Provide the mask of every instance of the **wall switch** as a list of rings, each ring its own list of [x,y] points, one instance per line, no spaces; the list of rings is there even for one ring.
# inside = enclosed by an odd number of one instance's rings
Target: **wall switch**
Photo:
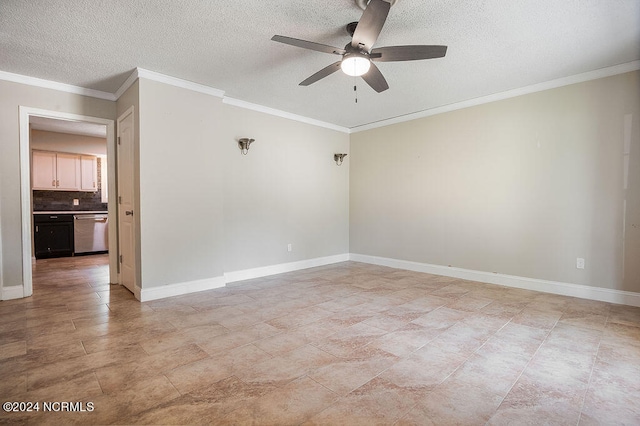
[[[292,245],[290,242],[287,246],[287,248],[288,252],[292,252]]]
[[[79,199],[73,199],[73,204],[74,206],[78,206],[79,204]]]
[[[577,269],[584,269],[585,267],[585,259],[583,258],[577,258],[576,265]]]

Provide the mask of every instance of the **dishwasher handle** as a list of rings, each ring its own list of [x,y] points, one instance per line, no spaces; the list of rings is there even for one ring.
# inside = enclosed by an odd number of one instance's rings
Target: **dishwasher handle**
[[[74,215],[74,220],[80,221],[81,220],[89,220],[97,222],[106,222],[108,217],[104,216],[84,215],[76,215],[75,217]]]

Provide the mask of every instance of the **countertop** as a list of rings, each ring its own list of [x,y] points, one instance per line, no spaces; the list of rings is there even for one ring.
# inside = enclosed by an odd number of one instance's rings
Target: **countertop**
[[[34,211],[33,213],[34,215],[53,214],[106,214],[109,212],[105,211]]]

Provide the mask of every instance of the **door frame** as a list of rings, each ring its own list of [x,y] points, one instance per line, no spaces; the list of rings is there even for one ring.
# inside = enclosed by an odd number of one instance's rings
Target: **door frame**
[[[124,216],[119,216],[123,219],[118,221],[118,266],[119,278],[118,283],[132,292],[137,300],[141,300],[141,291],[138,277],[139,265],[139,256],[136,255],[136,238],[138,222],[135,215],[139,214],[136,204],[136,198],[135,185],[131,182],[125,182],[122,173],[121,165],[122,157],[120,138],[122,127],[121,123],[126,117],[131,116],[133,121],[133,126],[131,130],[135,132],[136,121],[135,112],[135,106],[132,105],[119,115],[116,121],[117,125],[116,140],[114,147],[116,154],[116,167],[118,175],[116,192],[121,196],[120,185],[131,185],[132,207],[134,213],[131,218],[132,222],[132,243],[134,247],[132,251],[134,269],[132,288],[130,288],[124,283],[125,275],[123,272],[123,266],[120,257],[123,253],[121,246],[124,243],[121,238],[121,232],[124,226]],[[135,175],[135,135],[133,140],[131,141],[133,150],[131,153],[132,157],[127,160],[132,162],[133,168],[132,170]],[[121,214],[121,200],[119,195],[115,206],[119,215]]]
[[[33,116],[70,121],[80,121],[106,125],[107,133],[107,148],[108,184],[110,189],[108,195],[108,214],[112,222],[117,223],[116,164],[115,137],[115,121],[108,119],[29,107],[19,106],[19,134],[20,156],[20,173],[22,241],[23,298],[33,295],[32,268],[32,212],[30,136],[29,119]],[[110,226],[108,234],[109,242],[109,283],[119,283],[117,264],[118,253],[117,232],[117,226]]]

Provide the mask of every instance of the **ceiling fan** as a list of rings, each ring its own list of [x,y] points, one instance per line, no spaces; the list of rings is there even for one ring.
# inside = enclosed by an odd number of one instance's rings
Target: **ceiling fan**
[[[346,74],[352,76],[361,76],[367,84],[379,93],[389,88],[388,84],[379,69],[373,62],[409,61],[444,57],[448,46],[434,45],[410,45],[373,48],[387,18],[391,5],[388,1],[381,0],[370,0],[363,13],[360,21],[347,24],[347,30],[353,40],[342,49],[322,44],[279,35],[273,36],[271,40],[307,49],[342,56],[340,60],[322,69],[301,82],[300,86],[308,86],[333,73],[340,69]]]

